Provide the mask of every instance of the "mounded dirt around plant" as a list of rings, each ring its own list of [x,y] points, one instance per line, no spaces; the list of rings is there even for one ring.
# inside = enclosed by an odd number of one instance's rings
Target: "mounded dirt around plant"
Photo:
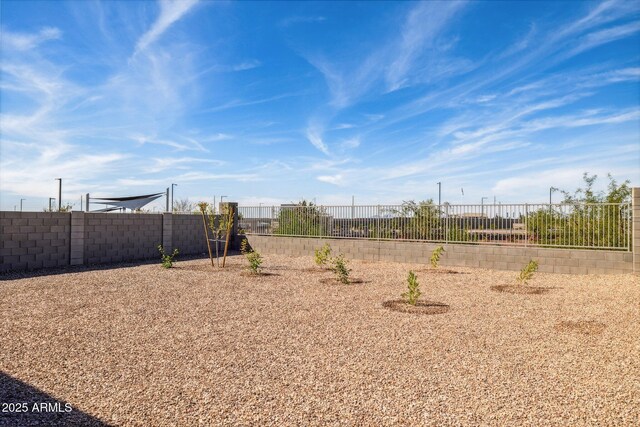
[[[572,332],[579,333],[585,335],[598,335],[602,333],[606,327],[604,323],[592,320],[586,321],[562,321],[556,324],[555,328],[560,331],[565,332]]]
[[[551,288],[541,287],[536,287],[524,285],[495,285],[491,286],[491,290],[507,293],[518,294],[536,295],[543,294],[549,292]]]
[[[366,283],[364,279],[358,278],[351,278],[349,279],[349,283],[344,283],[340,281],[334,277],[327,277],[329,278],[324,278],[320,279],[320,283],[324,284],[335,285],[341,285],[346,286]]]
[[[314,267],[304,267],[306,268],[302,268],[299,270],[303,272],[314,273],[322,273],[331,272],[328,268]]]
[[[416,270],[416,273],[421,273],[440,274],[467,274],[469,273],[459,271],[441,268],[428,268],[424,269],[420,269]]]
[[[214,266],[211,266],[210,262],[203,264],[184,263],[182,262],[174,264],[173,268],[180,270],[202,271],[209,272],[222,272],[226,270],[231,271],[238,271],[247,267],[242,265],[236,264],[230,265],[227,263],[223,268],[220,261],[220,267],[217,267],[214,259]]]
[[[447,305],[442,303],[429,301],[420,300],[416,302],[416,305],[412,305],[403,300],[391,300],[383,302],[383,306],[391,310],[406,313],[431,315],[446,313],[451,308]]]

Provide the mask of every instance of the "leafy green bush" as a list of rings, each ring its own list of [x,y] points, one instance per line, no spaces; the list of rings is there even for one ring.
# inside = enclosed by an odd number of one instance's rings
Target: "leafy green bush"
[[[409,271],[409,274],[407,279],[408,283],[408,292],[402,294],[402,298],[410,305],[416,305],[417,301],[421,294],[421,292],[419,289],[419,284],[416,276],[413,271]]]
[[[333,266],[331,269],[336,275],[337,280],[345,284],[349,284],[349,275],[351,271],[347,266],[347,262],[342,254],[341,254],[336,257],[332,258],[332,262]]]
[[[434,268],[437,268],[441,256],[445,251],[443,247],[444,246],[438,246],[432,253],[430,260],[431,264]]]
[[[241,246],[240,249],[242,254],[245,255],[249,263],[249,268],[253,274],[259,274],[263,260],[260,254],[252,249],[250,247],[247,239],[243,239],[241,242]]]
[[[538,268],[538,262],[534,261],[535,260],[530,260],[528,264],[522,269],[518,277],[518,280],[521,284],[526,285],[529,279],[530,280],[533,276],[534,272],[536,272]]]
[[[161,255],[161,259],[162,267],[167,268],[171,268],[173,264],[174,261],[175,263],[175,258],[179,253],[178,249],[174,249],[172,254],[170,255],[166,254],[162,245],[160,245],[162,244],[158,245],[158,249]]]
[[[310,202],[303,200],[292,206],[282,207],[278,213],[277,224],[278,224],[273,234],[288,235],[322,236],[326,235],[328,229],[330,218],[326,213],[324,209]]]
[[[246,254],[246,255],[248,262],[249,260],[249,265],[250,269],[253,274],[259,274],[263,260],[260,254],[256,251],[252,251]]]
[[[323,248],[317,249],[315,251],[315,263],[319,266],[324,266],[328,262],[330,257],[331,251],[330,245],[326,242],[325,245],[321,247]]]
[[[240,247],[241,254],[246,255],[253,251],[252,250],[249,245],[248,241],[245,237],[245,239],[242,239]]]

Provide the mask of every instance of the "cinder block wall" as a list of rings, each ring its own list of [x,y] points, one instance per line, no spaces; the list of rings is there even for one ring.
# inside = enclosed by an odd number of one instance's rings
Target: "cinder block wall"
[[[208,254],[201,215],[183,214],[133,214],[111,213],[88,213],[77,211],[69,213],[0,212],[0,272],[19,270],[31,270],[48,267],[62,267],[70,265],[99,264],[147,259],[159,259],[158,245],[162,244],[168,253],[177,247],[182,255]]]
[[[172,229],[172,246],[179,249],[180,254],[187,255],[208,254],[207,244],[205,237],[202,216],[198,214],[173,214]],[[210,238],[212,238],[210,229],[207,228]]]
[[[84,237],[84,264],[91,264],[118,262],[159,257],[157,246],[162,243],[162,216],[155,214],[130,214],[108,213],[91,213],[85,214]]]
[[[634,273],[639,274],[640,276],[640,187],[632,188],[632,247],[633,257]]]
[[[629,273],[633,272],[633,256],[632,252],[511,247],[492,245],[443,244],[446,252],[442,257],[441,266],[459,266],[478,267],[502,270],[520,270],[529,260],[533,259],[539,262],[539,271],[546,272],[580,274],[606,274]],[[328,242],[334,253],[343,253],[347,258],[376,261],[403,262],[428,264],[432,252],[439,244],[416,242],[375,241],[367,240],[305,238],[250,235],[246,237],[254,249],[265,254],[279,254],[295,256],[313,256],[314,251]]]
[[[0,236],[2,236],[0,248],[0,271],[5,271],[19,269],[35,269],[47,267],[57,267],[69,265],[71,220],[69,214],[61,213],[29,212],[0,212]]]

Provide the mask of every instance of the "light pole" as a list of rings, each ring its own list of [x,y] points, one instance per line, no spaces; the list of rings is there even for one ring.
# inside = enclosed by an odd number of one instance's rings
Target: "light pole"
[[[549,203],[551,206],[552,202],[552,193],[559,190],[558,189],[558,188],[552,186],[549,190]]]
[[[223,202],[223,200],[225,197],[229,197],[225,195],[221,195],[220,198],[220,204],[224,203]]]
[[[53,180],[58,180],[59,182],[59,187],[58,196],[59,194],[58,201],[58,210],[60,213],[61,209],[61,202],[62,184],[62,178],[56,178]]]
[[[437,182],[438,188],[438,205],[440,208],[441,204],[441,182]]]
[[[481,217],[484,217],[484,200],[489,198],[487,197],[482,197],[481,200]]]
[[[52,201],[54,201],[57,199],[50,197],[49,200],[49,211],[52,212]]]
[[[25,199],[20,199],[20,212],[24,211],[23,210],[23,201],[27,200]]]
[[[171,183],[171,212],[175,211],[174,210],[174,186],[178,186],[178,184]]]

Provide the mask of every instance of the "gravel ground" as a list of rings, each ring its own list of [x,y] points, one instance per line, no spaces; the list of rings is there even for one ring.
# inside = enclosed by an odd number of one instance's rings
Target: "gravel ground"
[[[413,264],[351,262],[352,274],[364,283],[348,286],[320,282],[332,273],[314,270],[312,259],[265,255],[266,276],[240,275],[244,258],[231,257],[229,270],[212,272],[207,260],[184,261],[168,271],[154,264],[16,278],[0,277],[0,288],[0,386],[0,398],[16,402],[15,383],[33,387],[52,399],[72,404],[73,412],[46,419],[43,424],[92,424],[156,426],[235,425],[353,425],[364,426],[409,425],[534,425],[640,425],[640,284],[635,276],[581,276],[537,274],[530,285],[554,288],[538,296],[491,291],[490,286],[514,284],[516,273],[458,268],[463,274],[436,274]],[[448,313],[432,315],[402,313],[384,308],[382,302],[400,298],[409,268],[417,269],[424,299],[450,305]],[[0,426],[42,422],[34,413],[18,418],[0,412]]]

